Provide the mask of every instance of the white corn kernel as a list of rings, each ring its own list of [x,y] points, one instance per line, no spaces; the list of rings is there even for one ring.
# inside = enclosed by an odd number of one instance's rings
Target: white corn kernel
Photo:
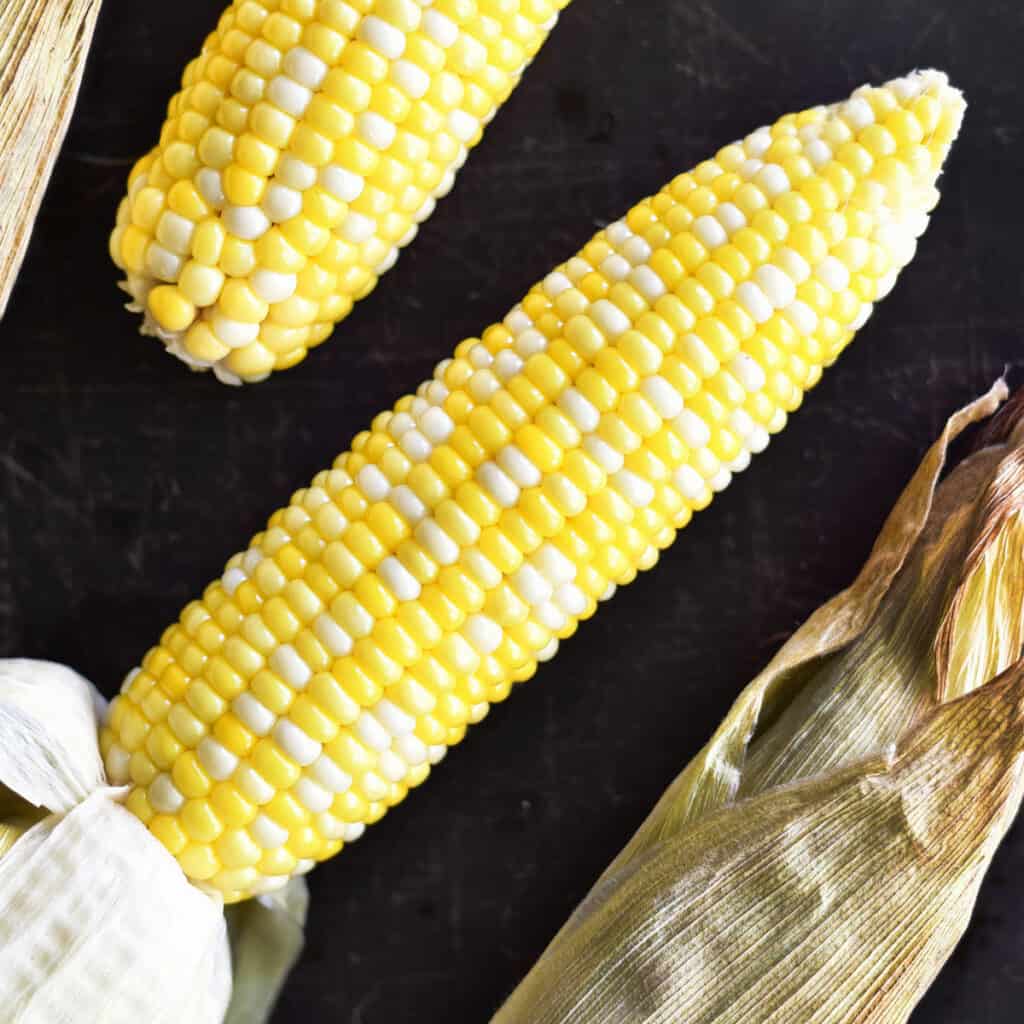
[[[253,734],[259,736],[266,736],[273,727],[277,719],[276,715],[267,708],[250,692],[246,691],[238,695],[232,703],[232,710],[241,723]]]
[[[309,773],[319,784],[333,793],[340,794],[347,791],[351,786],[353,781],[350,775],[342,770],[328,754],[323,753],[308,768]]]
[[[295,796],[302,805],[313,814],[325,812],[330,808],[333,802],[333,797],[331,793],[319,785],[307,776],[303,776],[295,785],[294,790]]]
[[[153,810],[163,814],[174,814],[183,806],[185,799],[166,773],[161,773],[154,778],[148,789],[147,794]]]
[[[297,278],[295,274],[277,272],[264,268],[260,268],[253,272],[249,279],[251,287],[256,295],[268,303],[272,303],[285,301],[293,295],[297,286]]]
[[[268,659],[269,666],[286,684],[296,690],[301,690],[305,688],[312,675],[310,668],[291,644],[283,644],[274,649]]]
[[[327,164],[320,171],[319,180],[323,188],[339,199],[345,202],[352,202],[361,195],[365,187],[365,179],[359,175],[335,164]]]
[[[268,850],[282,847],[289,837],[288,831],[261,812],[252,822],[249,827],[249,832],[255,842],[261,847]]]
[[[401,57],[405,50],[406,44],[406,38],[403,32],[394,26],[380,18],[373,15],[368,15],[362,19],[358,29],[358,37],[370,47],[391,60],[396,60]]]
[[[280,718],[273,729],[273,737],[285,754],[301,766],[311,765],[320,755],[322,751],[322,746],[288,718]]]
[[[381,580],[399,601],[408,601],[415,600],[421,592],[421,587],[419,582],[401,563],[395,556],[388,556],[379,565],[377,571]]]
[[[279,109],[293,117],[300,118],[305,112],[312,98],[312,91],[286,75],[277,75],[269,83],[267,89],[267,98]]]
[[[254,240],[260,238],[270,228],[270,223],[265,213],[258,207],[227,206],[223,212],[224,224],[230,232],[239,238],[247,240]]]
[[[197,746],[197,755],[202,766],[213,779],[223,781],[231,777],[238,766],[238,758],[212,737],[204,737]]]
[[[316,90],[320,87],[328,69],[326,64],[303,46],[296,46],[285,54],[282,64],[283,69],[286,74],[300,84],[311,90]]]

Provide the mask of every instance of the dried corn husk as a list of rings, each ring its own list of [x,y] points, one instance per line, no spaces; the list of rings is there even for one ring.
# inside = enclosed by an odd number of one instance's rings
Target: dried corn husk
[[[101,0],[1,0],[0,5],[0,318],[3,313],[26,249],[32,226],[71,116]]]
[[[89,682],[67,668],[48,662],[0,661],[0,1000],[4,1020],[24,1024],[65,1024],[101,1020],[109,1024],[221,1024],[259,1024],[267,1019],[282,982],[300,948],[308,894],[301,879],[271,897],[232,908],[226,921],[221,903],[192,886],[168,852],[120,802],[124,791],[107,786],[97,745],[97,728],[105,703]]]
[[[950,441],[967,426],[993,412],[1007,392],[1001,381],[986,396],[952,416],[896,506],[855,584],[818,610],[744,691],[710,742],[682,773],[494,1019],[495,1024],[638,1022],[844,1024],[894,1024],[905,1020],[965,930],[984,871],[1024,794],[1024,663],[1020,663],[1024,486],[1024,436],[1019,412],[994,442],[966,459],[938,486]]]

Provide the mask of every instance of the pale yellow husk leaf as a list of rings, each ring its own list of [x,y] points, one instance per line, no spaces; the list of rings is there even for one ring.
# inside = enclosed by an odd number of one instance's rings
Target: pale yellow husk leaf
[[[28,243],[34,221],[71,116],[101,0],[0,0],[0,313],[2,317]]]
[[[61,665],[23,660],[0,661],[0,1003],[2,1020],[18,1024],[71,1024],[89,1020],[106,1024],[259,1024],[267,1020],[284,978],[299,952],[308,898],[304,882],[297,881],[273,897],[232,908],[226,922],[222,904],[190,884],[172,856],[120,802],[125,791],[107,786],[98,750],[97,727],[105,703],[88,681]]]
[[[1024,765],[1024,669],[1017,662],[1022,645],[1024,463],[1019,428],[974,454],[938,484],[950,443],[966,426],[992,413],[1007,392],[999,381],[988,394],[953,416],[899,500],[856,583],[817,611],[742,694],[710,742],[682,773],[494,1019],[495,1024],[631,1024],[637,1022],[836,1024],[896,1024],[904,1022],[964,932],[985,868],[1021,801]],[[988,681],[1009,668],[998,686]]]
[[[279,993],[304,944],[304,930],[309,900],[308,888],[304,877],[299,876],[290,880],[281,890],[229,906],[226,913],[231,941],[234,981],[231,1003],[223,1024],[262,1024],[269,1020]]]

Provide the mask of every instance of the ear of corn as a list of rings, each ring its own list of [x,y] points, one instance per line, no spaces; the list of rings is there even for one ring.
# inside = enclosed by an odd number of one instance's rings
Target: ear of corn
[[[132,308],[145,314],[143,332],[157,335],[170,351],[196,369],[212,368],[225,382],[255,381],[300,362],[374,286],[452,185],[456,172],[570,0],[234,0],[183,75],[183,89],[172,99],[158,146],[134,166],[110,242],[112,258],[126,273]]]
[[[127,804],[179,860],[187,875],[233,900],[266,890],[338,851],[425,779],[433,763],[518,682],[529,677],[617,585],[628,583],[764,447],[893,285],[939,197],[934,184],[962,116],[962,97],[935,71],[856,91],[846,103],[790,115],[730,146],[637,205],[531,290],[503,321],[461,344],[415,395],[403,398],[288,504],[165,633],[115,699],[101,743],[110,779],[133,785]]]

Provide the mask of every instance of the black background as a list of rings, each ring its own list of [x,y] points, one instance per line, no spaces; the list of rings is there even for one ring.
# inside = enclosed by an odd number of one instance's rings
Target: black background
[[[237,391],[187,371],[135,331],[107,257],[107,235],[131,160],[153,143],[180,72],[220,13],[218,0],[133,4],[107,0],[71,132],[40,215],[25,268],[0,331],[0,654],[51,658],[75,665],[110,695],[150,643],[267,516],[399,395],[412,389],[458,341],[497,319],[546,271],[635,201],[724,144],[786,111],[841,97],[858,84],[930,65],[946,68],[970,101],[964,134],[950,161],[935,221],[899,286],[767,453],[688,529],[656,569],[625,590],[451,755],[432,780],[338,860],[313,872],[308,948],[283,997],[276,1021],[417,1022],[486,1020],[678,770],[706,739],[736,694],[810,611],[853,577],[897,494],[947,414],[1020,360],[1024,141],[1020,115],[1022,12],[1015,0],[966,3],[961,0],[577,0],[420,237],[378,289],[307,363],[255,387]],[[913,1019],[915,1024],[1017,1022],[1024,993],[1024,826],[1016,826],[990,872],[970,933]]]

